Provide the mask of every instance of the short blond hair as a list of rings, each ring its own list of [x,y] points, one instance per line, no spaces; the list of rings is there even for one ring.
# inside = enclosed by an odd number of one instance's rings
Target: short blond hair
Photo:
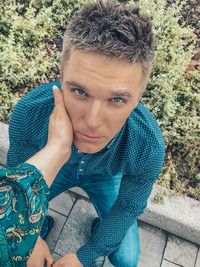
[[[131,63],[141,63],[144,73],[149,73],[152,63],[154,55],[154,41],[152,27],[150,20],[145,16],[140,15],[139,9],[134,7],[113,1],[105,1],[99,0],[99,1],[88,3],[76,14],[68,25],[64,34],[61,58],[61,66],[60,71],[62,81],[65,64],[72,50],[76,50],[101,54],[111,57],[115,57]]]

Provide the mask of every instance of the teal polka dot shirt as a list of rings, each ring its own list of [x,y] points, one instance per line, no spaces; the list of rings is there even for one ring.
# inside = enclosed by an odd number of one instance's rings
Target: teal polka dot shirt
[[[84,171],[84,174],[106,173],[113,176],[121,172],[122,178],[117,199],[109,212],[101,221],[96,229],[87,242],[80,247],[76,252],[78,258],[84,266],[89,266],[97,257],[110,254],[123,238],[138,216],[143,212],[145,208],[154,183],[161,171],[164,160],[164,143],[161,131],[155,119],[148,109],[140,102],[130,115],[122,128],[108,145],[100,151],[96,153],[87,155],[87,159],[91,162]],[[11,117],[9,129],[10,143],[10,147],[8,152],[7,165],[14,166],[25,161],[41,149],[47,143],[49,117],[53,110],[54,106],[54,100],[51,86],[56,85],[61,88],[60,82],[56,82],[41,85],[30,92],[18,102]],[[77,167],[74,165],[75,172]]]

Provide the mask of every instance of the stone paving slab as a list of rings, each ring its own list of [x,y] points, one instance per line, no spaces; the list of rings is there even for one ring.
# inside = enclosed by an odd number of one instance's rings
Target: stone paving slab
[[[92,204],[82,199],[80,199],[75,203],[74,207],[69,216],[66,222],[62,231],[59,239],[55,247],[54,252],[63,255],[70,252],[75,251],[88,240],[90,233],[90,228],[92,220],[97,216],[94,208]]]
[[[52,255],[54,260],[58,260],[61,256],[62,255],[59,255],[53,252]]]
[[[48,210],[48,214],[52,216],[54,219],[54,225],[49,235],[46,240],[46,241],[48,245],[50,250],[53,251],[54,247],[55,247],[60,236],[60,234],[63,228],[66,221],[66,217],[50,209]]]
[[[74,192],[74,193],[84,197],[88,198],[88,195],[87,194],[82,188],[78,187],[73,187],[69,189],[70,191]]]
[[[67,216],[72,208],[75,201],[75,199],[72,199],[71,195],[69,193],[65,193],[65,192],[52,199],[49,203],[49,208],[55,211],[64,215],[65,216]]]
[[[198,256],[197,254],[197,259],[195,267],[200,267],[200,249],[199,247]]]
[[[106,257],[105,262],[103,266],[104,267],[113,267],[115,266],[111,264],[108,258],[109,257]]]
[[[166,260],[163,260],[161,267],[178,267],[179,266],[180,267],[180,265],[175,264],[170,262]]]
[[[139,222],[139,230],[140,240],[141,252],[140,259],[138,267],[160,267],[161,265],[163,254],[165,248],[166,242],[166,235],[163,231],[159,229],[146,224],[142,222]]]
[[[170,235],[168,239],[168,240],[164,255],[164,259],[168,260],[178,265],[180,265],[183,267],[194,267],[198,250],[198,247],[195,245],[186,241],[171,235]]]

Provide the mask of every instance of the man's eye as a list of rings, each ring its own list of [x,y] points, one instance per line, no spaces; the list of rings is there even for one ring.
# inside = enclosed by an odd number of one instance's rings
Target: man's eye
[[[127,100],[124,98],[118,97],[114,97],[116,98],[112,98],[111,101],[114,103],[127,103]]]
[[[81,96],[86,96],[86,94],[83,90],[75,88],[70,90],[73,92],[75,92],[76,95]]]

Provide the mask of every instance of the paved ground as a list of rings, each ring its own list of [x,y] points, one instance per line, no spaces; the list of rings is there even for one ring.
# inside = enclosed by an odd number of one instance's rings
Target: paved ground
[[[94,208],[87,198],[81,196],[71,191],[67,191],[51,201],[49,212],[55,219],[55,224],[50,235],[49,236],[47,241],[55,259],[69,252],[75,251],[77,249],[86,241],[89,235],[91,222],[97,216]],[[200,248],[196,245],[174,236],[159,229],[143,223],[144,222],[139,222],[139,226],[141,245],[141,253],[140,262],[138,267],[175,267],[179,266],[186,267],[200,267]],[[107,258],[104,267],[109,267],[113,266]]]

